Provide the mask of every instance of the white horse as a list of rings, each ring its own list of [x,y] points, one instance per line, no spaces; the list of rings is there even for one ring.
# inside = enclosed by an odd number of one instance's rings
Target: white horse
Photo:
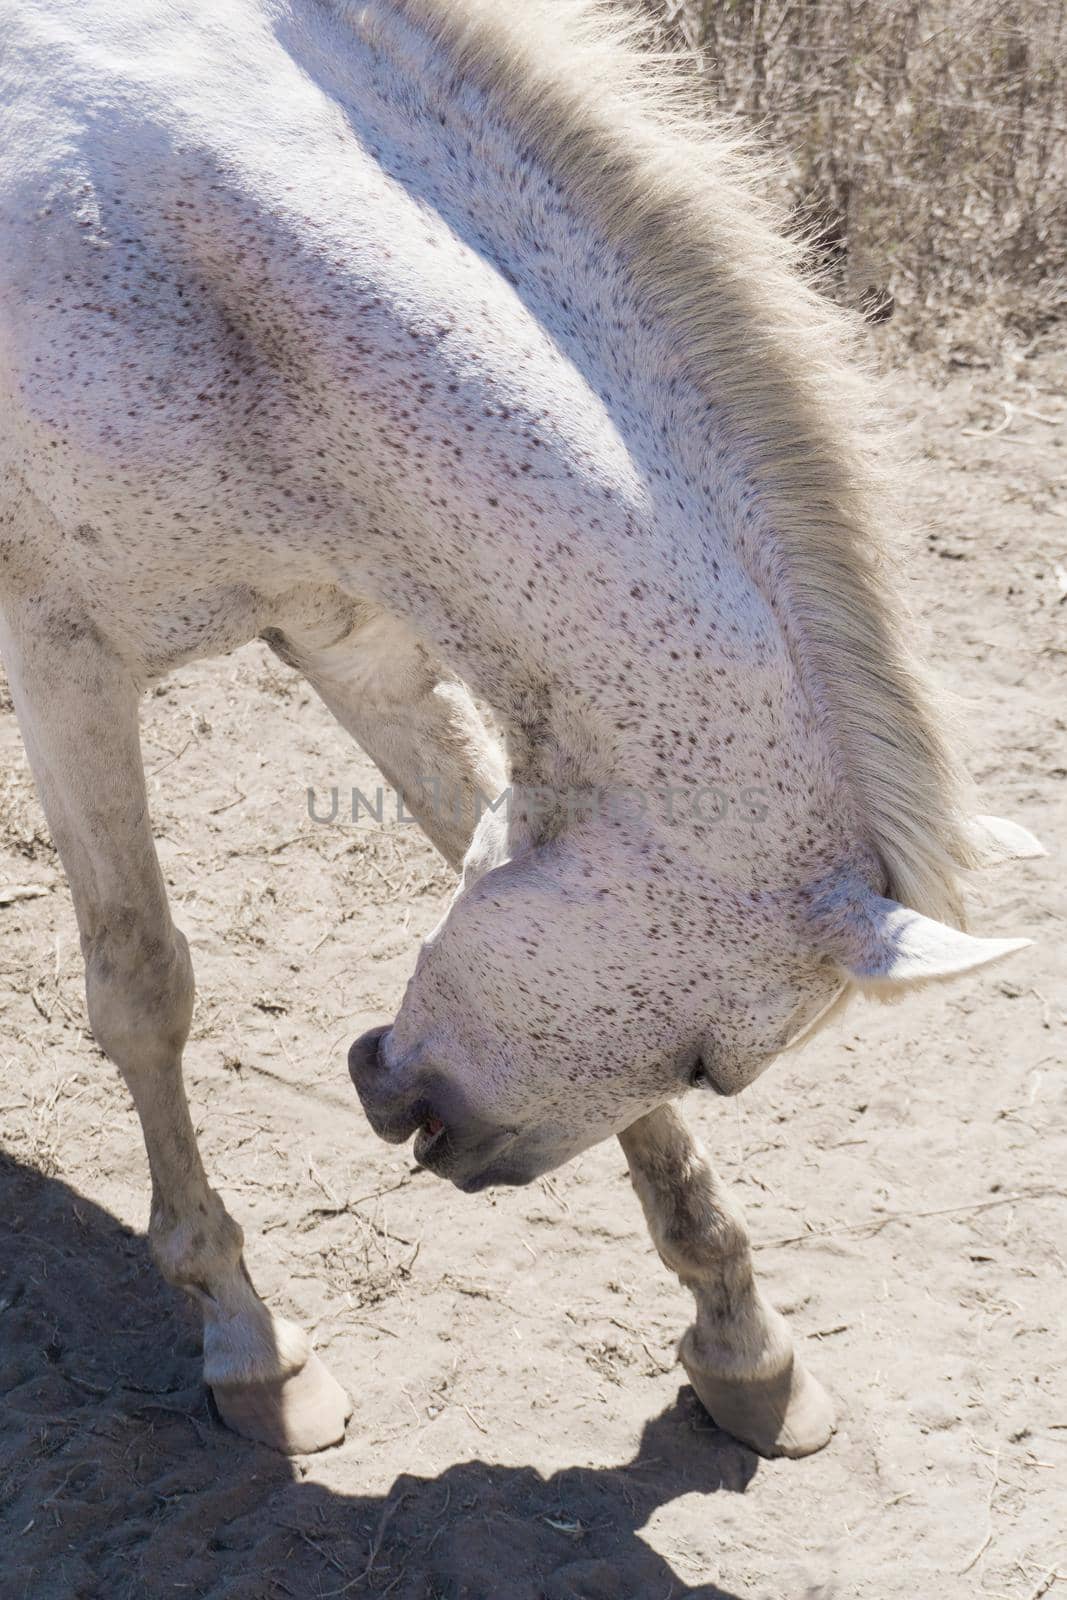
[[[202,1304],[206,1378],[232,1427],[287,1449],[310,1450],[341,1438],[350,1406],[301,1333],[262,1305],[242,1261],[242,1234],[206,1181],[181,1082],[194,985],[186,942],[172,922],[150,829],[138,739],[138,701],[147,684],[178,665],[262,637],[298,668],[374,759],[463,878],[448,915],[423,950],[396,1023],[354,1044],[350,1066],[373,1124],[459,1184],[520,1183],[617,1133],[659,1252],[697,1297],[681,1360],[713,1418],[763,1453],[800,1455],[824,1444],[834,1426],[829,1399],[794,1358],[787,1328],[754,1287],[745,1233],[672,1104],[691,1083],[731,1095],[857,987],[886,993],[969,970],[1024,945],[960,932],[959,868],[1041,849],[1021,828],[963,819],[957,780],[907,652],[881,552],[890,503],[869,402],[841,319],[808,288],[736,140],[687,112],[675,69],[652,64],[641,38],[594,0],[138,0],[0,0],[0,641],[27,749],[77,906],[93,1032],[130,1085],[152,1168],[151,1245],[162,1272]],[[492,707],[506,740],[506,767],[465,685]],[[458,809],[433,805],[425,776],[463,797]],[[511,780],[511,810],[485,808]]]

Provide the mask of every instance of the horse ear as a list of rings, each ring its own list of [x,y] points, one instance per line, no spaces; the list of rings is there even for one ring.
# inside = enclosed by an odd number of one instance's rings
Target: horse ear
[[[894,901],[870,892],[851,904],[844,919],[837,920],[830,949],[842,970],[862,988],[885,992],[932,981],[950,979],[1003,958],[1032,944],[1029,939],[992,939],[975,937],[926,917]]]
[[[977,864],[982,867],[998,865],[1007,861],[1040,857],[1048,854],[1041,842],[1025,828],[1008,820],[988,815],[977,815],[970,819],[967,831],[969,841],[976,854]]]

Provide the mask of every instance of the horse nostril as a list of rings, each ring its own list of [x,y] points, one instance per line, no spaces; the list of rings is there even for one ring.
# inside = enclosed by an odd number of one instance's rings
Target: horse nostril
[[[381,1042],[389,1030],[389,1026],[385,1025],[369,1030],[357,1038],[350,1047],[348,1054],[349,1072],[358,1090],[361,1081],[381,1070],[380,1050]]]
[[[435,1138],[443,1132],[444,1124],[439,1122],[419,1090],[418,1076],[410,1071],[411,1061],[389,1064],[381,1047],[391,1028],[386,1026],[369,1030],[354,1041],[349,1050],[350,1073],[364,1111],[378,1136],[392,1143],[403,1143],[421,1127],[431,1122]]]

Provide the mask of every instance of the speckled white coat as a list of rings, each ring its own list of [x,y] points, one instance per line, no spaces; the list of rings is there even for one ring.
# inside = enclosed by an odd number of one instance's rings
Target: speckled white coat
[[[854,981],[885,986],[948,974],[1007,953],[1021,941],[975,941],[885,897],[901,876],[860,785],[821,659],[834,651],[798,603],[758,425],[760,360],[785,394],[773,315],[741,324],[722,311],[737,219],[724,181],[720,221],[721,368],[697,383],[686,363],[686,316],[665,313],[651,291],[646,218],[605,224],[556,158],[530,107],[508,116],[539,72],[588,71],[589,117],[619,124],[602,183],[642,145],[611,72],[635,73],[633,48],[603,33],[589,4],[543,0],[509,22],[484,0],[345,4],[338,0],[0,0],[0,647],[82,923],[93,1028],[131,1084],[154,1162],[153,1240],[165,1271],[203,1298],[210,1374],[237,1427],[283,1441],[295,1435],[241,1397],[265,1377],[311,1383],[306,1348],[238,1284],[239,1235],[204,1182],[181,1093],[179,1064],[193,991],[184,942],[171,924],[146,822],[135,729],[138,692],[177,664],[263,637],[299,668],[403,790],[444,852],[459,865],[476,822],[476,790],[496,798],[506,776],[464,684],[492,707],[504,731],[516,804],[480,823],[453,907],[424,950],[395,1026],[352,1061],[368,1113],[386,1137],[420,1135],[422,1158],[466,1187],[528,1179],[600,1138],[647,1122],[652,1159],[630,1133],[630,1159],[674,1206],[700,1164],[662,1107],[695,1080],[734,1093]],[[922,708],[903,694],[882,757],[888,770],[922,724]],[[760,1316],[732,1373],[783,1368]],[[459,819],[441,818],[420,792],[420,771],[465,788]],[[884,620],[873,605],[851,627],[875,658]],[[625,789],[643,802],[611,816],[595,797]],[[314,1443],[330,1401],[320,1383],[309,1398]],[[573,83],[560,101],[589,145]],[[748,361],[746,412],[727,376]],[[832,429],[814,453],[834,457]]]

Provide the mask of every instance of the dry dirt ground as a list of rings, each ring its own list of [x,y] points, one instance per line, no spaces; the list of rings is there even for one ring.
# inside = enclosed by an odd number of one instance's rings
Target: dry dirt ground
[[[672,1360],[689,1304],[653,1255],[616,1145],[604,1146],[531,1188],[466,1198],[374,1140],[344,1070],[347,1042],[396,1006],[417,945],[449,895],[450,875],[412,828],[312,824],[305,792],[377,779],[304,687],[259,647],[179,673],[144,704],[144,744],[160,852],[197,964],[200,996],[186,1074],[208,1168],[246,1230],[251,1270],[272,1303],[305,1325],[356,1403],[347,1442],[317,1457],[287,1461],[221,1430],[198,1383],[198,1325],[180,1297],[157,1281],[141,1235],[149,1191],[139,1131],[122,1086],[86,1032],[75,921],[31,788],[9,704],[0,711],[0,883],[48,891],[0,907],[0,1205],[0,1500],[3,1600],[380,1597],[396,1600],[714,1600],[1067,1598],[1067,1393],[1064,1386],[1067,1040],[1063,891],[1067,779],[1067,458],[1062,359],[1038,350],[993,367],[966,348],[938,375],[910,373],[898,385],[923,462],[921,510],[931,522],[906,564],[937,668],[958,702],[985,808],[1023,821],[1047,840],[1051,857],[975,881],[972,918],[979,931],[1033,935],[1035,948],[994,972],[885,1010],[859,1005],[811,1050],[780,1065],[737,1103],[693,1102],[692,1115],[747,1210],[763,1281],[841,1407],[832,1447],[806,1462],[764,1463],[711,1426]]]

